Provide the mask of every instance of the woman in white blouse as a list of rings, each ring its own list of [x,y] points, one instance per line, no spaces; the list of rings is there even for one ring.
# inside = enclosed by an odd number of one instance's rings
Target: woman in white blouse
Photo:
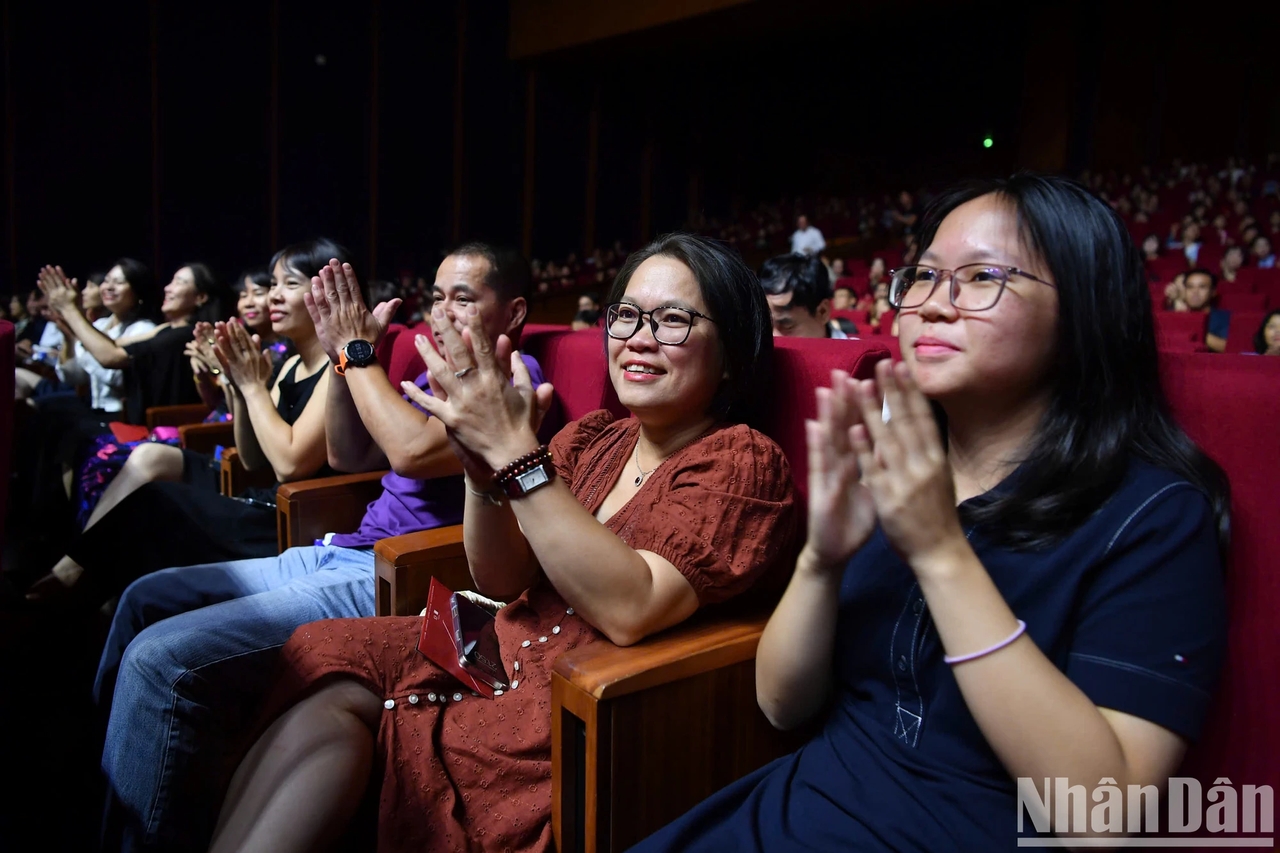
[[[92,409],[107,413],[120,413],[124,407],[124,382],[122,370],[104,367],[87,351],[82,343],[66,334],[56,369],[61,382],[73,385],[88,384],[90,389],[89,404]],[[156,326],[152,321],[139,317],[140,300],[122,266],[118,264],[113,266],[97,289],[103,307],[110,313],[93,322],[93,326],[114,341],[151,331]]]

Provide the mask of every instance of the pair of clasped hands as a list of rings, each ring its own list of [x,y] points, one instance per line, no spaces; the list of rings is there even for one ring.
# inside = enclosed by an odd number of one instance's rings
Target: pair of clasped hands
[[[849,558],[869,539],[878,521],[891,545],[917,573],[965,539],[957,511],[951,471],[930,403],[917,386],[907,365],[885,359],[877,363],[875,379],[857,380],[842,371],[833,371],[831,387],[817,389],[817,419],[806,421],[809,473],[808,535],[801,563],[820,571],[842,571]],[[887,422],[882,415],[885,403],[891,416]]]
[[[537,431],[552,402],[553,388],[548,382],[534,388],[529,371],[507,335],[499,335],[495,342],[490,339],[475,304],[455,310],[460,331],[442,305],[431,309],[431,327],[442,344],[439,352],[427,336],[418,335],[414,342],[427,367],[430,395],[411,382],[401,383],[405,395],[443,423],[453,449],[461,461],[468,479],[478,488],[491,488],[494,472],[539,447]],[[320,270],[304,300],[326,352],[335,363],[340,349],[353,339],[375,344],[382,338],[401,300],[380,303],[371,311],[365,306],[353,267],[334,260]]]

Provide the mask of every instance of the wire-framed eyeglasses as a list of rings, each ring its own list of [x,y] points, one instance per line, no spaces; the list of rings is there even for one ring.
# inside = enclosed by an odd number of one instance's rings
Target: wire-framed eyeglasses
[[[950,271],[921,265],[898,268],[891,272],[889,299],[891,306],[899,310],[920,307],[931,298],[945,276],[950,276],[949,298],[952,305],[965,311],[980,311],[992,309],[1000,299],[1011,277],[1016,276],[1030,279],[1051,287],[1057,286],[1016,267],[991,264],[967,264]]]
[[[645,312],[634,304],[626,302],[616,302],[605,307],[605,326],[608,336],[620,340],[628,340],[636,334],[647,316],[655,340],[662,345],[678,346],[686,342],[693,326],[695,317],[714,322],[712,318],[691,309],[672,306],[661,306]]]

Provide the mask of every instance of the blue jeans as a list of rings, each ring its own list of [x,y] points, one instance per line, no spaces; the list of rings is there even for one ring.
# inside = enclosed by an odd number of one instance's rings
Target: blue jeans
[[[100,707],[110,709],[102,766],[107,778],[109,797],[104,833],[105,849],[207,849],[226,786],[273,679],[278,651],[298,626],[322,619],[374,616],[375,606],[374,555],[371,550],[313,546],[293,548],[277,557],[167,569],[144,576],[130,585],[120,599],[95,681],[94,696]]]

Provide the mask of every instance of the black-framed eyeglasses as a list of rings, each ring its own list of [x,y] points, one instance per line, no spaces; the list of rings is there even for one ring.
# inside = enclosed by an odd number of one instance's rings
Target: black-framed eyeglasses
[[[899,268],[892,271],[889,292],[889,303],[897,310],[921,307],[930,299],[945,276],[950,276],[949,298],[952,305],[965,311],[980,311],[992,309],[1002,296],[1011,276],[1019,276],[1056,288],[1053,284],[1016,267],[990,264],[968,264],[949,270],[920,265]]]
[[[622,301],[605,306],[605,326],[608,336],[620,340],[628,340],[638,332],[647,316],[654,338],[659,344],[675,346],[681,345],[688,339],[695,317],[714,322],[712,318],[691,309],[672,306],[661,306],[645,312],[633,304]]]

